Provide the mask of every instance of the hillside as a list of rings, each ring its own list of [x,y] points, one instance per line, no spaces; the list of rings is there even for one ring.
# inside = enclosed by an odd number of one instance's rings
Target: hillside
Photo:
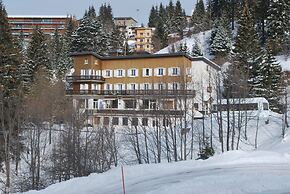
[[[189,161],[166,164],[156,164],[133,166],[124,166],[125,171],[126,187],[127,193],[142,194],[174,194],[178,193],[191,194],[211,194],[214,190],[216,194],[222,194],[233,193],[237,194],[248,193],[256,193],[271,194],[288,193],[290,190],[290,149],[290,132],[281,142],[277,141],[272,147],[271,151],[260,150],[256,151],[233,151],[218,155],[205,161]],[[77,178],[61,183],[53,185],[42,191],[30,191],[25,194],[76,194],[80,193],[85,194],[91,194],[95,193],[102,194],[122,194],[121,172],[120,167],[111,170],[103,174],[93,174],[87,177]]]
[[[270,119],[270,123],[266,124],[261,120],[258,139],[259,139],[259,146],[258,150],[254,150],[254,139],[256,120],[250,120],[249,127],[248,140],[241,143],[240,151],[233,151],[220,154],[219,148],[216,148],[217,154],[213,157],[205,161],[197,160],[190,160],[181,162],[130,166],[124,166],[127,193],[142,194],[168,194],[185,193],[183,194],[202,193],[209,194],[213,191],[218,194],[235,193],[235,194],[244,193],[286,193],[290,191],[290,148],[290,131],[283,140],[280,134],[281,118],[279,114],[272,113]],[[79,193],[86,194],[108,194],[122,194],[121,174],[121,170],[119,166],[102,174],[92,174],[87,177],[77,178],[50,186],[44,190],[40,191],[30,191],[25,194],[75,194]]]
[[[207,31],[192,35],[191,37],[187,37],[175,43],[174,44],[177,49],[179,45],[182,44],[186,43],[189,51],[193,50],[192,49],[192,47],[197,41],[203,53],[205,58],[212,59],[215,57],[212,55],[210,55],[209,50],[209,39],[211,35],[211,30]],[[290,71],[290,56],[285,56],[281,55],[275,57],[280,64],[284,72],[285,71]],[[160,54],[169,53],[172,46],[172,44],[170,44],[170,45],[164,48],[157,52],[156,53],[156,54]]]
[[[180,44],[182,44],[186,43],[187,46],[189,51],[191,51],[193,46],[196,42],[198,43],[205,57],[206,57],[212,60],[213,56],[209,54],[208,49],[209,51],[209,46],[208,41],[210,37],[211,33],[211,30],[207,31],[192,35],[191,37],[187,37],[175,43],[174,42],[175,48],[178,48]],[[157,54],[169,53],[172,46],[172,44],[168,46],[157,52]]]

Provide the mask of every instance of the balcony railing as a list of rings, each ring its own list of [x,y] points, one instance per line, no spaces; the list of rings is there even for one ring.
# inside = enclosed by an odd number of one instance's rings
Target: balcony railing
[[[122,96],[126,97],[126,96],[130,97],[139,96],[150,96],[154,98],[158,98],[159,96],[166,97],[188,96],[195,96],[195,91],[193,90],[76,90],[68,89],[70,90],[66,90],[66,94],[69,95],[93,95],[112,96],[116,96],[114,97]]]
[[[66,79],[67,82],[89,82],[87,81],[92,82],[105,82],[105,78],[103,76],[91,75],[82,75],[80,76],[67,76]]]
[[[101,114],[106,115],[145,115],[143,116],[150,115],[174,115],[179,116],[184,114],[184,111],[180,110],[136,110],[122,109],[124,110],[118,109],[113,110],[107,109],[101,109],[103,110],[97,109],[88,109],[90,110],[86,110],[86,114],[88,114],[88,116],[99,115]]]

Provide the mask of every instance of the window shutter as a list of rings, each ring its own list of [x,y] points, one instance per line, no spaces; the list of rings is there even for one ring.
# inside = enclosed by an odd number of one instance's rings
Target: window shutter
[[[171,76],[173,75],[173,68],[168,68],[168,75]]]
[[[138,77],[138,70],[140,69],[135,69],[136,71],[136,77]]]

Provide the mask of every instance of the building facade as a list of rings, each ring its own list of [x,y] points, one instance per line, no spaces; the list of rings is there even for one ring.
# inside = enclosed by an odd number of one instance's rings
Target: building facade
[[[15,36],[19,36],[22,34],[24,37],[29,39],[34,29],[37,27],[41,28],[44,33],[48,35],[50,35],[54,34],[55,30],[58,29],[59,33],[63,34],[65,32],[65,28],[67,23],[71,18],[71,16],[30,16],[26,15],[22,16],[17,16],[9,15],[8,18],[9,24],[11,28],[12,34]]]
[[[130,17],[115,17],[114,20],[115,25],[119,28],[121,28],[125,29],[127,27],[133,27],[137,26],[137,22],[138,23],[134,18]]]
[[[95,126],[105,126],[110,125],[119,126],[130,125],[135,126],[139,124],[146,126],[151,126],[156,125],[156,118],[164,117],[164,115],[178,117],[184,115],[189,109],[193,112],[202,111],[201,104],[208,102],[215,97],[210,94],[209,88],[213,87],[211,79],[219,72],[220,67],[205,58],[194,58],[182,53],[150,55],[120,56],[116,57],[102,57],[93,53],[74,53],[74,73],[66,78],[68,83],[66,93],[73,97],[75,107],[86,112],[88,116],[89,123]]]
[[[135,29],[135,52],[140,53],[145,52],[152,53],[154,52],[154,48],[153,45],[152,40],[154,33],[154,28],[144,27],[139,27]]]

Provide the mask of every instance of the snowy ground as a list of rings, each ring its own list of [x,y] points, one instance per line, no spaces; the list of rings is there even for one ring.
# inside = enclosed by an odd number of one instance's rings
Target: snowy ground
[[[281,66],[283,71],[290,71],[290,58],[289,56],[285,57],[287,56],[277,56],[275,57],[277,61],[278,61]]]
[[[175,43],[174,44],[177,49],[181,43],[182,44],[186,43],[187,46],[189,51],[191,52],[192,50],[193,44],[194,46],[196,42],[198,43],[202,51],[202,52],[206,58],[211,59],[213,58],[213,56],[209,54],[209,43],[208,45],[209,38],[211,34],[211,31],[204,31],[206,32],[201,32],[197,34],[191,35],[193,36],[188,38],[188,37],[181,40]],[[156,53],[156,54],[160,54],[169,53],[170,49],[172,46],[173,45],[168,45],[170,46],[164,48]]]
[[[275,138],[266,145],[255,151],[233,151],[217,155],[205,161],[198,161],[194,160],[175,163],[155,164],[131,166],[125,166],[126,190],[128,194],[175,194],[179,193],[186,194],[242,194],[246,193],[250,194],[283,194],[290,193],[290,134],[289,132],[283,140]],[[102,174],[93,174],[87,177],[77,178],[61,183],[53,185],[42,191],[30,191],[25,194],[108,194],[122,194],[121,173],[120,166]]]

